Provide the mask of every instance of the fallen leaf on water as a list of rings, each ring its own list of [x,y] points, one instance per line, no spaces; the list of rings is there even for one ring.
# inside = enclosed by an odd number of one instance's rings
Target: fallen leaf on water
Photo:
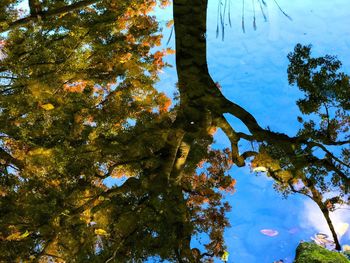
[[[228,261],[229,253],[226,251],[225,250],[221,258],[222,261],[227,262]]]
[[[39,107],[43,108],[43,109],[48,111],[54,109],[55,107],[50,103],[46,103],[48,104],[44,104]]]
[[[108,234],[105,230],[101,229],[95,229],[94,233],[95,231],[95,234],[105,236],[109,235]]]
[[[27,231],[25,231],[22,235],[20,232],[16,232],[10,235],[6,238],[6,240],[11,241],[19,241],[27,237],[27,235],[28,237],[30,233]]]
[[[267,172],[267,168],[265,167],[260,166],[258,167],[253,168],[253,171],[256,172]]]
[[[273,237],[278,235],[279,234],[277,230],[269,229],[263,229],[259,231],[261,232],[261,233],[268,236]]]

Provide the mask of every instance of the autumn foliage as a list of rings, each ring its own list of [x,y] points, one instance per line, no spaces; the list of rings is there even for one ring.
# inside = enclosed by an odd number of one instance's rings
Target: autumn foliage
[[[211,150],[212,134],[207,134],[194,145],[179,184],[166,179],[172,150],[181,140],[182,128],[174,128],[175,119],[181,114],[181,106],[173,101],[164,93],[157,91],[154,87],[161,69],[166,66],[163,56],[175,54],[171,48],[160,50],[162,36],[159,32],[157,20],[148,14],[158,4],[162,7],[168,5],[170,1],[135,0],[126,2],[110,0],[93,2],[70,10],[79,1],[48,1],[40,2],[42,13],[40,19],[32,13],[26,14],[31,21],[18,27],[12,24],[21,19],[13,1],[1,2],[0,9],[12,11],[0,17],[0,29],[10,29],[1,37],[0,48],[1,55],[0,78],[0,195],[1,199],[0,234],[0,261],[67,262],[71,260],[79,262],[105,262],[117,259],[125,263],[128,259],[158,256],[164,259],[175,260],[181,257],[193,257],[188,241],[191,236],[204,232],[210,234],[210,240],[205,249],[213,256],[224,250],[223,231],[228,224],[225,214],[229,209],[228,204],[222,201],[224,191],[234,191],[234,180],[226,173],[232,164],[229,160],[229,151]],[[186,151],[186,147],[180,147],[178,160]],[[117,179],[117,185],[111,186],[112,177]],[[56,10],[63,10],[55,15],[47,15]],[[201,162],[204,167],[196,169]],[[216,129],[210,126],[208,130]]]

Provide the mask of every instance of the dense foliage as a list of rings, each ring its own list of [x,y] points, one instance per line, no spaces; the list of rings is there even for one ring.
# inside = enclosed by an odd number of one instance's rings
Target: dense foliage
[[[209,234],[211,242],[207,244],[208,255],[220,253],[223,249],[222,233],[228,223],[223,214],[229,209],[228,204],[222,202],[222,190],[233,191],[234,180],[225,174],[232,164],[228,151],[211,150],[208,146],[212,143],[212,128],[195,140],[180,186],[168,184],[161,171],[169,168],[169,144],[175,143],[176,136],[184,136],[180,130],[173,133],[171,126],[176,117],[177,105],[170,110],[171,100],[154,88],[158,73],[165,65],[161,57],[173,51],[151,49],[160,45],[161,37],[155,18],[148,15],[156,1],[132,1],[96,1],[92,6],[90,1],[76,9],[46,17],[46,13],[59,9],[63,10],[82,2],[48,1],[42,2],[39,14],[31,10],[29,22],[13,28],[3,35],[2,45],[0,100],[1,176],[0,259],[9,262],[15,260],[72,260],[79,262],[125,261],[134,258],[144,259],[150,256],[172,259],[178,257],[184,242],[189,246],[189,238],[197,233],[205,232]],[[9,16],[2,19],[2,26],[17,18],[14,3],[3,3]],[[104,180],[113,177],[120,178],[120,182],[129,178],[122,186],[107,187]],[[186,145],[182,144],[180,148],[186,153]],[[199,162],[203,168],[197,173]]]

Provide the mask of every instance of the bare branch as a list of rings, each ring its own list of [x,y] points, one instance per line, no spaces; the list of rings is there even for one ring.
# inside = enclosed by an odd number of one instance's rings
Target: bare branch
[[[51,17],[74,11],[83,7],[85,7],[96,3],[102,0],[84,0],[70,5],[58,8],[52,10],[44,11],[40,13],[40,18],[43,22],[44,21]],[[0,33],[5,32],[14,28],[28,24],[28,23],[33,21],[34,22],[39,20],[37,14],[30,14],[32,15],[15,21],[8,24],[8,26],[0,28]]]
[[[319,143],[313,142],[312,142],[308,144],[311,148],[314,147],[318,147],[322,149],[328,156],[340,164],[346,167],[350,168],[350,164],[348,164],[344,162],[335,156],[323,145]]]

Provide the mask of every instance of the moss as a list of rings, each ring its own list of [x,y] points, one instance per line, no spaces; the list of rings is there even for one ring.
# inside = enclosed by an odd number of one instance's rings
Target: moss
[[[294,263],[348,263],[350,262],[346,257],[341,254],[337,252],[333,252],[326,249],[317,245],[318,244],[303,242],[305,243],[300,243],[296,251],[296,257]]]

